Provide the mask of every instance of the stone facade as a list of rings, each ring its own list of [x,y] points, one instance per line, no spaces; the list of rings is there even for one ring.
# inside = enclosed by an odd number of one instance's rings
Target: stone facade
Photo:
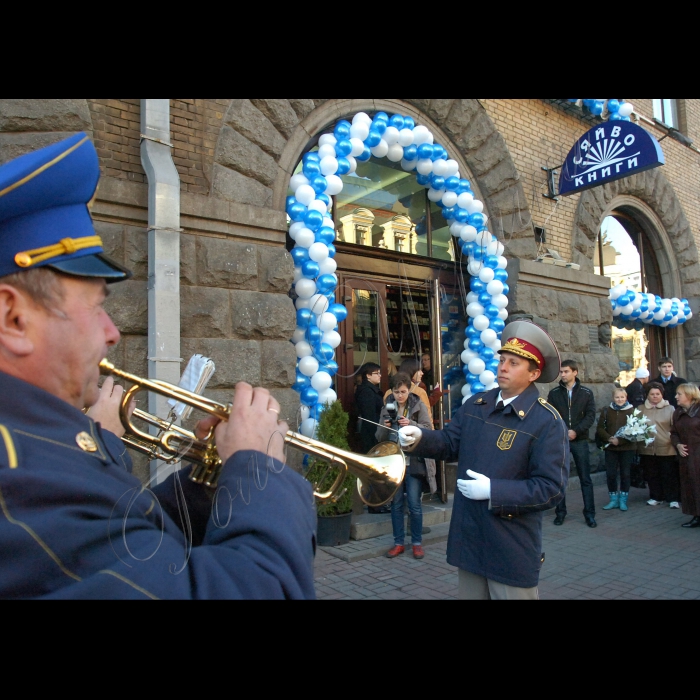
[[[554,202],[542,197],[545,182],[543,168],[562,164],[569,148],[592,123],[551,100],[396,99],[243,99],[170,100],[172,153],[181,183],[181,357],[199,352],[214,358],[218,368],[207,393],[228,400],[236,380],[267,386],[283,404],[283,416],[294,423],[299,400],[293,390],[295,355],[289,339],[296,323],[289,292],[294,273],[291,258],[285,249],[286,218],[283,210],[288,182],[304,151],[334,122],[362,110],[407,113],[430,128],[468,175],[490,218],[489,227],[505,245],[511,272],[510,314],[530,316],[549,330],[565,356],[580,361],[582,381],[593,387],[600,406],[604,404],[618,370],[613,355],[596,340],[598,327],[612,320],[604,281],[592,273],[593,244],[603,218],[616,206],[633,207],[650,222],[668,296],[687,296],[697,318],[672,333],[677,362],[690,379],[700,379],[700,196],[700,161],[697,150],[667,138],[663,143],[667,166]],[[132,281],[116,286],[107,304],[123,334],[123,342],[110,353],[112,361],[136,373],[147,375],[148,187],[140,158],[140,100],[0,100],[0,163],[84,129],[95,140],[103,176],[92,216],[110,254],[135,271]],[[549,246],[582,268],[578,271],[535,263],[534,225],[546,227]],[[683,129],[692,139],[700,135],[700,99],[682,102]],[[651,118],[651,100],[631,100],[643,117]],[[664,130],[642,122],[659,139]]]

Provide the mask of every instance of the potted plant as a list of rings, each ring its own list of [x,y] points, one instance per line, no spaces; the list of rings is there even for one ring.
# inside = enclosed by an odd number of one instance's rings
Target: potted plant
[[[322,546],[336,546],[349,543],[353,503],[353,493],[356,488],[357,478],[348,472],[337,499],[317,504],[317,545]],[[347,430],[349,416],[337,399],[321,413],[317,428],[316,438],[323,443],[348,451]],[[305,476],[314,486],[316,490],[327,490],[329,484],[333,483],[338,474],[337,467],[329,467],[328,463],[320,458],[314,457],[309,460],[309,468]]]

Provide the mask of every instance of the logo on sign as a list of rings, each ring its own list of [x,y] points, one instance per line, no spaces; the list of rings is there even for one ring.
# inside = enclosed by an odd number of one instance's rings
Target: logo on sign
[[[559,195],[571,194],[664,164],[664,156],[658,143],[654,137],[642,128],[630,122],[614,121],[595,127],[581,137],[570,152],[562,167],[559,186]]]

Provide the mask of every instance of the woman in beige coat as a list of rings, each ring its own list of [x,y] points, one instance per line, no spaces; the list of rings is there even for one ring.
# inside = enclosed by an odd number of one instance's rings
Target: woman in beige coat
[[[679,508],[679,495],[680,489],[677,454],[670,437],[674,407],[663,398],[663,386],[655,381],[645,385],[646,401],[638,407],[651,424],[656,426],[656,435],[654,440],[648,447],[641,443],[638,451],[645,478],[649,486],[649,496],[648,505],[656,506],[668,501],[670,508]]]

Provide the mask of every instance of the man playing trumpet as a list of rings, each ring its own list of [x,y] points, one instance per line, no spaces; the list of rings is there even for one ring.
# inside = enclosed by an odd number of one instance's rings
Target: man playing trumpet
[[[288,427],[278,420],[279,405],[266,389],[237,384],[230,420],[207,419],[198,425],[198,437],[215,427],[217,450],[224,464],[213,506],[204,488],[176,475],[149,491],[131,473],[131,461],[119,437],[124,433],[117,412],[123,390],[107,378],[100,394],[98,363],[121,336],[102,306],[111,285],[131,275],[104,255],[87,206],[95,192],[99,175],[96,151],[86,135],[81,134],[17,159],[0,168],[0,524],[0,598],[314,598],[313,571],[315,515],[311,485],[284,465],[283,437]],[[182,517],[179,495],[185,497],[188,512]],[[81,411],[93,405],[89,416]]]

